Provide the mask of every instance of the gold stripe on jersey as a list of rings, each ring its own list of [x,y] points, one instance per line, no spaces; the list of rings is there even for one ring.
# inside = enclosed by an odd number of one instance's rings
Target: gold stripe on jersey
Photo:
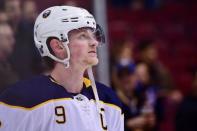
[[[118,106],[114,104],[104,102],[104,101],[99,100],[100,103],[111,107],[117,110],[121,111],[121,108]],[[93,101],[96,102],[96,101],[92,99],[89,101]]]
[[[58,99],[52,99],[44,102],[32,107],[28,108],[29,107],[16,106],[7,104],[3,102],[0,102],[0,105],[2,105],[12,108],[24,110],[30,111],[41,107],[49,103],[56,101],[68,100],[72,100],[72,98],[60,98]]]
[[[30,111],[41,107],[47,104],[56,101],[54,102],[65,100],[74,100],[71,98],[61,98],[57,99],[52,99],[39,104],[35,106],[29,108],[20,106],[16,106],[7,104],[3,102],[0,102],[0,105],[2,105],[12,108],[24,110]],[[118,106],[114,104],[108,103],[106,103],[100,100],[99,102],[103,104],[111,107],[117,110],[121,111],[121,108]],[[94,101],[94,102],[96,101],[92,99],[89,101]]]
[[[104,104],[114,108],[121,111],[121,108],[119,106],[109,103],[104,103]]]

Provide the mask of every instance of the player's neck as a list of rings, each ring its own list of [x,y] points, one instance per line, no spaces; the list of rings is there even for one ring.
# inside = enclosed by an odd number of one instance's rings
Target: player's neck
[[[71,68],[73,67],[65,68],[64,66],[60,65],[56,65],[56,66],[53,71],[52,71],[50,75],[54,78],[56,82],[65,88],[68,92],[73,93],[80,93],[81,89],[82,91],[83,85],[83,79],[84,71],[86,70],[80,70],[77,68]]]

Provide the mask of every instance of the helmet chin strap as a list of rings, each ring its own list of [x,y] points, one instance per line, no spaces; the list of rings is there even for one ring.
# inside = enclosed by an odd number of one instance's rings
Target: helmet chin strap
[[[92,67],[89,67],[87,70],[89,78],[91,81],[91,83],[94,95],[96,102],[97,111],[98,111],[101,121],[101,124],[103,128],[106,128],[105,130],[107,130],[107,126],[105,115],[104,110],[103,104],[100,103],[99,100],[98,94],[95,81],[93,74]]]

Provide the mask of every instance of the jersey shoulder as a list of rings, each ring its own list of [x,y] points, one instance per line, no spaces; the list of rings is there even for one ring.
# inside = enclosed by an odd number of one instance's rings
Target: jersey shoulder
[[[101,83],[97,82],[96,82],[98,94],[100,99],[101,100],[106,103],[113,104],[121,108],[122,110],[122,105],[118,97],[117,96],[117,95],[113,89]]]
[[[48,100],[52,99],[55,97],[53,85],[50,84],[52,84],[48,78],[47,76],[41,75],[40,76],[36,76],[30,79],[21,81],[7,88],[0,96],[0,102],[2,102],[2,103],[14,106],[18,106],[22,107],[29,108],[33,107]]]

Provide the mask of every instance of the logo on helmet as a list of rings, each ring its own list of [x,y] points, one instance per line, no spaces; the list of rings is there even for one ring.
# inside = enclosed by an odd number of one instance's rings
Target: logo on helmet
[[[43,14],[43,18],[47,18],[51,13],[51,10],[46,10]]]

